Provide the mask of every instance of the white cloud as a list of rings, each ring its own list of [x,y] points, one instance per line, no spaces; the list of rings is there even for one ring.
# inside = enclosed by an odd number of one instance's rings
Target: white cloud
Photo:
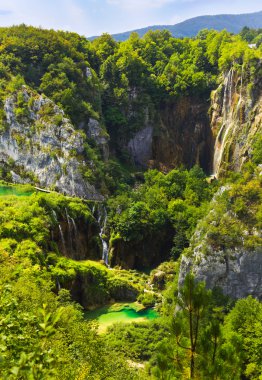
[[[77,32],[81,34],[85,34],[88,33],[87,25],[90,25],[90,18],[88,10],[80,6],[78,1],[74,0],[46,0],[42,2],[33,0],[8,0],[0,0],[0,8],[1,26],[7,26],[24,23],[29,25],[40,26],[44,28],[50,28],[68,30]]]
[[[118,6],[126,10],[134,10],[149,9],[160,8],[169,3],[175,2],[177,0],[107,0],[108,5],[113,5]]]

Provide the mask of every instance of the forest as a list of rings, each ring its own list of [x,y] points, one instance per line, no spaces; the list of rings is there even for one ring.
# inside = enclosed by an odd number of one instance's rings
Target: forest
[[[78,34],[19,25],[0,29],[0,345],[0,379],[21,380],[59,379],[78,380],[159,379],[262,380],[262,306],[261,302],[262,192],[261,188],[262,142],[261,79],[262,29],[244,28],[238,36],[225,31],[203,30],[194,38],[175,39],[168,31],[149,31],[142,39],[134,32],[127,41],[117,42],[107,33],[91,41]],[[93,311],[113,306],[135,305],[137,313],[153,309],[157,317],[111,324],[103,331],[98,319],[91,317]],[[144,146],[141,131],[152,133]],[[213,157],[218,157],[215,171]]]

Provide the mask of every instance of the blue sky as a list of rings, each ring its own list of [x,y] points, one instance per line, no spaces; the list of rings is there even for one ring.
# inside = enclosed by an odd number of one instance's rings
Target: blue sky
[[[247,13],[262,10],[262,0],[0,0],[0,26],[7,26],[21,23],[48,28],[60,29],[74,31],[86,36],[98,35],[104,32],[114,33],[121,32],[157,24],[173,24],[195,16],[206,14],[233,13]]]

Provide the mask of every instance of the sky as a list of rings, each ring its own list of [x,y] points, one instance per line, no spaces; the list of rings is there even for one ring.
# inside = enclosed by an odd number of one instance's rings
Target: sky
[[[153,25],[174,24],[189,18],[201,15],[230,13],[234,14],[255,12],[262,10],[262,0],[145,0],[0,0],[0,26],[9,26],[23,23],[30,25],[76,32],[87,37],[101,34],[105,32],[112,34],[131,30]]]

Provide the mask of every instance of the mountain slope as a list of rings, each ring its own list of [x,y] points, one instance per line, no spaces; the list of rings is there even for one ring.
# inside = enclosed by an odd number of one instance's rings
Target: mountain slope
[[[127,39],[133,31],[134,32],[138,33],[140,37],[142,36],[150,30],[169,30],[174,37],[191,37],[196,35],[200,30],[205,28],[210,29],[221,30],[225,29],[233,33],[238,33],[245,26],[253,28],[262,28],[262,11],[258,12],[245,14],[233,15],[232,14],[210,15],[200,16],[189,19],[174,25],[159,25],[151,26],[123,33],[115,34],[112,36],[118,41],[123,41]]]

